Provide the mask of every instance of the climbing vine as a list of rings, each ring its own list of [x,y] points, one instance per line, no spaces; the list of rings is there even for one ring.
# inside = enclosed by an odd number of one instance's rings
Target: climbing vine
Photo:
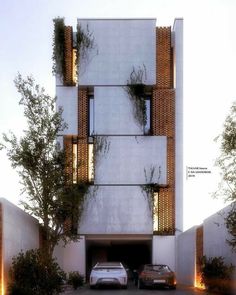
[[[125,89],[128,95],[133,106],[133,111],[134,117],[136,121],[142,128],[146,125],[147,121],[147,113],[145,101],[145,97],[147,90],[147,86],[143,83],[146,79],[146,69],[144,64],[143,67],[139,67],[137,71],[134,67],[131,73],[128,81],[127,79],[127,84],[125,87]]]

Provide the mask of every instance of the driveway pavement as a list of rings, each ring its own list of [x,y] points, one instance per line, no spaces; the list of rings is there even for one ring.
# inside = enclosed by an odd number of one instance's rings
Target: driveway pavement
[[[103,288],[92,290],[89,289],[89,286],[85,286],[75,291],[67,291],[62,294],[63,295],[108,295],[112,294],[117,295],[170,295],[203,295],[207,294],[207,292],[200,290],[195,289],[182,286],[177,286],[177,290],[159,289],[148,289],[140,290],[132,284],[131,284],[127,290],[124,290],[112,288]]]

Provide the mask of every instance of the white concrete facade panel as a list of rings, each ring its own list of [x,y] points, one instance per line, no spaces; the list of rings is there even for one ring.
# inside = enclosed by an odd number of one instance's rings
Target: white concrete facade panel
[[[96,19],[78,19],[78,23],[80,24],[82,29],[86,32],[88,29],[94,39],[94,48],[88,51],[84,59],[81,59],[79,66],[79,85],[126,85],[134,66],[136,68],[145,66],[146,72],[146,78],[145,83],[149,85],[154,85],[156,78],[156,58],[155,54],[156,38],[156,19],[145,19],[141,20],[133,19],[114,19],[110,20]]]
[[[99,154],[97,157],[95,171],[95,184],[137,184],[139,185],[149,183],[156,183],[164,185],[166,184],[166,151],[167,141],[165,136],[109,136],[106,138],[109,148],[106,154]],[[151,172],[153,168],[154,170],[153,178],[151,180]]]
[[[169,266],[174,272],[176,268],[175,263],[175,254],[176,240],[175,236],[153,236],[153,252],[152,263],[155,264],[165,264]]]
[[[61,107],[63,110],[62,117],[67,124],[68,128],[64,130],[63,135],[71,135],[78,134],[78,88],[76,87],[66,87],[58,86],[56,90],[57,96],[57,110]]]
[[[63,270],[67,273],[71,272],[72,271],[79,271],[80,274],[84,276],[86,275],[86,264],[85,262],[86,258],[86,254],[85,237],[81,235],[79,241],[75,242],[69,242],[65,248],[63,242],[61,242],[55,247],[54,252],[54,257],[56,257],[58,263]]]
[[[85,204],[85,209],[80,224],[79,232],[82,234],[152,234],[152,219],[148,203],[144,193],[142,191],[141,187],[137,186],[99,186],[94,194],[93,187],[87,199],[87,204]]]
[[[95,123],[95,134],[118,135],[131,135],[129,134],[142,135],[143,133],[143,129],[136,122],[133,115],[133,108],[127,93],[123,87],[95,87],[94,91],[95,109],[94,119]]]

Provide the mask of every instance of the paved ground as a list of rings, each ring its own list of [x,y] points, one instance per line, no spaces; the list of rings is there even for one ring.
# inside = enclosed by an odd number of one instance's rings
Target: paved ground
[[[65,295],[108,295],[112,294],[117,295],[170,295],[203,295],[207,294],[205,291],[197,290],[193,288],[188,288],[179,286],[178,285],[176,290],[160,289],[150,289],[140,290],[132,284],[131,284],[127,290],[122,290],[113,288],[99,289],[94,290],[90,290],[88,286],[86,286],[75,291],[68,291],[62,294]]]

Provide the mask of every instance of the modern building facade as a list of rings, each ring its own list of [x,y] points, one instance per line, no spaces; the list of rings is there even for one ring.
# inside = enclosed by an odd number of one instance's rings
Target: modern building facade
[[[183,171],[182,163],[183,117],[183,19],[176,19],[172,27],[156,27],[156,19],[78,19],[78,31],[74,33],[71,26],[65,26],[65,70],[63,78],[57,77],[56,84],[57,106],[63,108],[63,116],[68,125],[63,134],[59,134],[59,139],[66,149],[67,156],[71,161],[69,172],[74,183],[85,182],[90,184],[82,216],[78,228],[81,238],[80,242],[67,246],[60,258],[65,270],[73,268],[86,274],[96,261],[117,260],[122,261],[130,268],[135,268],[144,263],[164,263],[175,269],[176,253],[176,235],[182,231],[183,223],[183,211],[182,207],[183,193],[182,181]],[[80,52],[75,59],[76,50]]]

